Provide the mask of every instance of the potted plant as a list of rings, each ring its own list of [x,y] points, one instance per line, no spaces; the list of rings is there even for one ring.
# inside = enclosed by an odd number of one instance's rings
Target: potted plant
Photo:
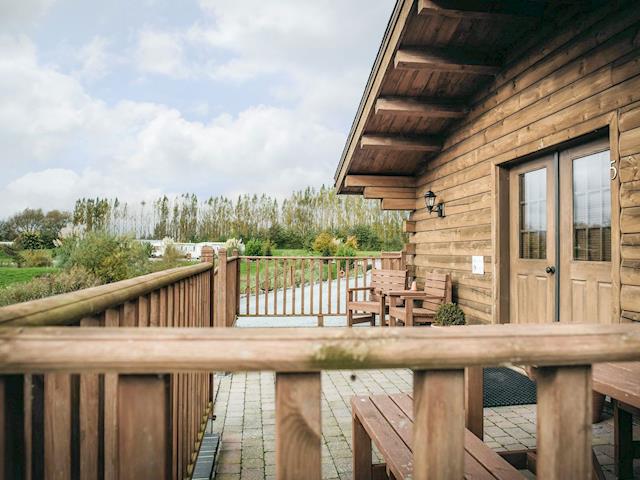
[[[445,303],[440,305],[436,311],[433,325],[440,326],[465,325],[465,315],[462,309],[456,303]]]

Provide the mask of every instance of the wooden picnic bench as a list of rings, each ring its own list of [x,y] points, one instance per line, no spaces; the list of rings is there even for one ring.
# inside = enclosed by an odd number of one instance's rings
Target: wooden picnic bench
[[[351,399],[353,422],[353,464],[354,480],[369,480],[380,478],[402,479],[411,478],[413,469],[412,435],[413,431],[413,398],[405,393],[390,395],[355,396]],[[525,478],[521,473],[466,428],[465,433],[465,454],[464,461],[465,479],[493,479],[508,480]],[[376,445],[385,462],[385,466],[372,465],[372,442]]]
[[[633,430],[632,421],[633,415],[640,416],[640,362],[623,362],[621,363],[611,363],[595,364],[592,371],[593,381],[593,389],[597,392],[611,397],[614,415],[614,455],[616,474],[620,480],[633,479],[633,458],[640,458],[640,440],[633,441]]]
[[[407,270],[396,270],[374,269],[371,272],[371,282],[369,286],[353,288],[348,288],[347,305],[347,323],[350,328],[353,324],[368,322],[374,327],[376,315],[380,317],[381,326],[386,325],[385,318],[388,308],[386,295],[391,291],[403,290],[406,289],[407,275]],[[363,300],[358,300],[354,299],[354,293],[359,291],[364,291],[368,293],[368,297]]]

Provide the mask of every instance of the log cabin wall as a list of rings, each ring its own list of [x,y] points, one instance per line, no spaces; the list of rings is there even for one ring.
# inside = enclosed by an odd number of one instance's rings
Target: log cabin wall
[[[493,307],[499,288],[493,274],[498,263],[495,238],[499,235],[493,210],[497,208],[495,166],[527,156],[601,129],[619,129],[620,206],[621,258],[621,291],[613,296],[623,319],[640,320],[640,177],[640,105],[634,105],[640,98],[640,9],[637,4],[590,24],[587,19],[576,19],[572,37],[559,48],[554,47],[564,39],[552,38],[528,52],[505,75],[502,86],[494,90],[472,109],[464,124],[452,131],[439,155],[428,163],[426,171],[416,180],[418,203],[429,188],[446,204],[447,217],[438,219],[421,208],[411,214],[410,220],[415,221],[415,231],[409,241],[416,244],[416,255],[412,258],[418,278],[430,271],[452,272],[455,298],[472,321],[490,323],[496,318]],[[481,276],[471,274],[471,255],[485,255],[485,274]],[[615,139],[619,132],[611,131],[610,136]],[[612,147],[612,161],[616,152]]]
[[[368,183],[375,174],[408,179],[386,185],[387,191],[404,187],[415,194],[409,207],[405,203],[397,208],[412,210],[406,228],[409,235],[409,263],[419,281],[429,272],[451,272],[454,285],[454,299],[465,311],[469,323],[494,323],[500,321],[500,309],[509,303],[504,271],[500,279],[501,254],[508,255],[501,233],[500,187],[503,180],[500,166],[558,148],[574,140],[598,133],[610,138],[611,154],[619,173],[612,185],[612,313],[604,322],[640,321],[640,2],[609,2],[572,15],[554,18],[514,44],[497,76],[470,97],[468,114],[443,129],[441,150],[434,154],[422,150],[422,164],[411,173],[405,168],[378,161],[379,169],[366,171],[359,162],[358,150],[350,151],[348,142],[335,181],[343,193],[360,193],[352,187],[364,186],[364,193],[381,183]],[[423,195],[431,189],[446,206],[446,218],[440,218],[426,211]],[[357,116],[351,135],[365,135],[376,126],[374,114],[370,115],[359,133]],[[483,255],[485,274],[481,275],[471,273],[472,255]],[[418,1],[416,16],[426,8],[443,2]],[[402,47],[406,32],[396,43],[395,51]],[[366,147],[363,137],[359,148]],[[415,147],[409,153],[415,159]],[[383,198],[383,205],[391,198]]]
[[[620,201],[621,212],[620,219],[621,245],[620,249],[621,257],[620,281],[621,285],[620,301],[621,305],[621,318],[625,321],[640,321],[640,104],[633,104],[621,109],[618,113],[619,141],[619,157]]]

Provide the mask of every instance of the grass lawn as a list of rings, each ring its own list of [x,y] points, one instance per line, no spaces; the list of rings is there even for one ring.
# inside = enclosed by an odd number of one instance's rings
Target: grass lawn
[[[57,271],[57,268],[45,267],[32,267],[26,268],[4,267],[0,267],[0,288],[16,283],[29,281],[33,278]]]
[[[14,264],[12,258],[5,253],[1,248],[0,250],[0,267],[5,267],[13,266]]]

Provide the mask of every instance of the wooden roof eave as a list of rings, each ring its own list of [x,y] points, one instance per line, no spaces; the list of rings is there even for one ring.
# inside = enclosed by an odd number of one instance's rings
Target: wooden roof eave
[[[334,178],[338,193],[364,193],[364,187],[385,185],[372,180],[370,185],[360,186],[348,180],[350,175],[387,176],[409,177],[419,173],[421,163],[439,153],[446,145],[446,137],[453,122],[463,122],[470,112],[474,97],[484,94],[469,90],[469,79],[493,77],[492,85],[507,66],[507,50],[513,46],[514,31],[522,32],[513,24],[543,17],[547,3],[542,3],[534,8],[528,5],[523,10],[522,5],[469,3],[462,0],[397,0],[341,156]],[[481,20],[480,24],[494,22],[494,28],[504,33],[503,38],[492,37],[484,43],[452,43],[429,35],[435,28],[420,30],[424,18],[437,18],[439,22],[448,22],[444,19]],[[462,83],[457,91],[446,92],[444,96],[437,89],[417,91],[414,85],[410,94],[407,87],[396,88],[392,82],[402,81],[403,71],[416,73],[435,72],[440,75],[451,75],[455,86],[458,78],[465,77],[468,84]],[[384,115],[418,119],[404,126],[383,124]],[[432,123],[416,124],[427,117]],[[373,162],[382,162],[374,168]],[[499,44],[506,40],[512,43]],[[420,37],[426,32],[426,39]],[[485,86],[479,90],[485,92]]]
[[[374,108],[387,68],[394,61],[395,52],[405,28],[407,21],[414,6],[414,0],[397,0],[375,60],[344,148],[334,178],[335,184],[340,194],[344,187],[344,182],[353,153],[360,145],[360,138],[363,132],[367,119]]]

